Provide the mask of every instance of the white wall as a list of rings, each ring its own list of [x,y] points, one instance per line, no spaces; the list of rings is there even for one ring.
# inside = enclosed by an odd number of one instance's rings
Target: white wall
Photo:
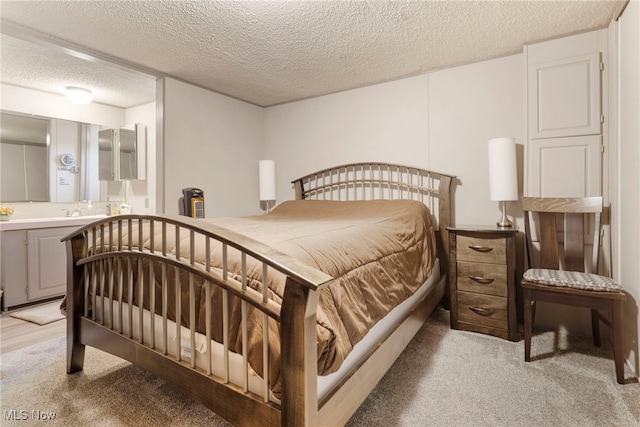
[[[614,239],[614,277],[618,278],[628,294],[624,307],[625,325],[624,334],[625,356],[638,375],[640,371],[638,335],[640,328],[640,317],[638,313],[638,304],[640,300],[640,212],[640,52],[640,1],[630,1],[627,6],[619,22],[618,80],[619,94],[618,114],[619,118],[617,167],[612,168],[619,173],[611,179],[617,179],[617,197],[619,201],[619,209],[612,209],[612,219],[619,234]]]
[[[293,199],[294,193],[290,182],[308,173],[328,167],[352,162],[373,161],[384,161],[422,167],[428,166],[427,121],[427,76],[415,77],[268,108],[265,110],[264,139],[265,157],[276,160],[277,202]]]
[[[454,199],[456,224],[481,224],[492,225],[501,218],[498,203],[489,200],[488,140],[497,137],[512,137],[516,138],[518,157],[519,193],[522,194],[523,158],[525,139],[525,77],[522,54],[506,57],[448,69],[429,74],[429,109],[428,113],[429,129],[428,139],[430,160],[429,165],[432,169],[454,174],[460,179]],[[516,216],[514,224],[523,230],[521,203],[510,202],[506,204],[508,215]]]
[[[50,200],[58,202],[73,202],[78,200],[80,193],[80,174],[74,174],[68,171],[58,169],[59,163],[59,157],[64,154],[71,154],[75,157],[77,165],[86,166],[81,164],[81,157],[80,153],[81,149],[79,126],[77,122],[66,120],[53,120],[51,123],[51,130],[49,152],[49,163],[50,167],[49,176],[49,188]]]
[[[262,157],[262,108],[184,83],[171,79],[165,79],[163,93],[163,143],[157,147],[163,150],[160,157],[163,163],[158,165],[160,173],[158,183],[160,193],[158,211],[169,214],[178,214],[179,202],[184,187],[196,187],[205,191],[205,216],[211,217],[260,214],[258,184],[258,162]]]
[[[383,161],[410,165],[455,174],[459,179],[455,199],[455,224],[493,224],[500,217],[497,203],[489,201],[487,140],[494,137],[513,136],[522,145],[524,140],[524,75],[521,54],[478,63],[288,104],[266,108],[264,122],[264,156],[276,160],[277,197],[279,203],[294,197],[290,182],[303,175],[327,167],[357,161]],[[509,206],[510,212],[522,212],[517,207]],[[520,156],[520,176],[522,165]]]

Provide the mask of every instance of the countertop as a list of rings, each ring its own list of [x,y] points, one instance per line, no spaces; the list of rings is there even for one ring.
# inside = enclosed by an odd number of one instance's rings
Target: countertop
[[[93,215],[91,216],[59,217],[41,218],[11,219],[7,221],[0,221],[0,231],[9,231],[31,229],[77,226],[82,226],[106,217],[106,215]]]

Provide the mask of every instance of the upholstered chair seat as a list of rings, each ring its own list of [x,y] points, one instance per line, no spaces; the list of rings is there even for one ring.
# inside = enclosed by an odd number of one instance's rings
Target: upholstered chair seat
[[[622,286],[611,278],[595,274],[573,271],[534,268],[526,271],[522,278],[530,282],[552,286],[603,292],[622,291]]]

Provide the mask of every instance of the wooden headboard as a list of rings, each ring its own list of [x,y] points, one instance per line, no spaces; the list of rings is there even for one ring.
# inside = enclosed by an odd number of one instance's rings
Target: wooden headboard
[[[406,199],[421,201],[429,208],[437,228],[438,254],[441,260],[441,269],[446,269],[448,265],[448,236],[447,227],[452,224],[452,188],[451,184],[455,176],[408,166],[386,163],[365,162],[342,165],[318,171],[292,181],[295,188],[295,196],[297,200],[305,199],[320,200],[370,200],[383,199],[387,200]]]

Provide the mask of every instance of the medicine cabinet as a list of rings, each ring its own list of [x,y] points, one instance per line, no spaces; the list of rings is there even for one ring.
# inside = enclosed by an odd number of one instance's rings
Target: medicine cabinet
[[[99,132],[99,179],[109,181],[137,180],[146,179],[146,125],[142,124],[136,124],[114,129],[104,129]]]

